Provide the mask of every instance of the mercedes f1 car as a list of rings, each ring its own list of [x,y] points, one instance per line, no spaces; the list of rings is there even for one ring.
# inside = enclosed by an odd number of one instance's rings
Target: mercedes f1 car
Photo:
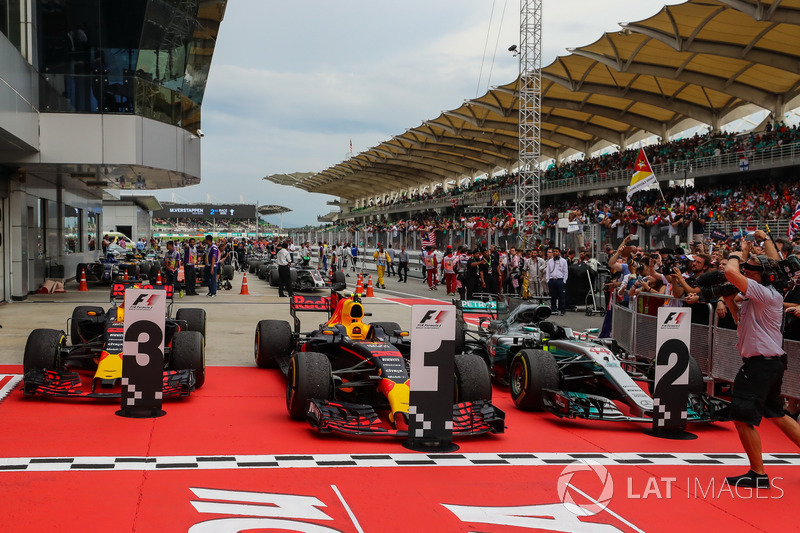
[[[205,378],[204,354],[206,317],[204,309],[188,308],[179,309],[175,317],[171,318],[172,298],[172,287],[123,282],[111,285],[111,306],[107,311],[98,306],[79,306],[74,309],[67,326],[70,332],[68,345],[65,332],[53,329],[36,329],[31,332],[26,343],[23,360],[23,390],[25,395],[42,395],[56,397],[119,398],[121,394],[124,318],[124,309],[117,305],[117,299],[123,299],[126,288],[162,289],[166,291],[169,304],[165,324],[164,370],[162,388],[162,396],[185,396],[203,385]]]
[[[638,361],[621,349],[613,339],[597,339],[584,335],[576,335],[570,330],[548,321],[550,310],[549,306],[527,303],[513,297],[493,296],[481,300],[456,302],[459,319],[470,314],[479,315],[477,332],[466,331],[462,340],[465,352],[479,355],[489,367],[493,380],[508,387],[514,404],[520,409],[536,411],[546,410],[560,417],[596,420],[652,422],[653,401],[648,391],[652,388],[655,371],[652,361]],[[696,361],[690,357],[689,380],[688,422],[724,421],[728,419],[728,402],[707,394],[701,371]]]
[[[287,321],[263,320],[258,323],[255,334],[255,361],[260,368],[279,367],[286,377],[286,404],[290,417],[297,420],[307,419],[312,427],[323,433],[332,432],[355,435],[404,437],[408,435],[409,409],[409,366],[410,340],[397,323],[391,322],[364,323],[365,312],[358,296],[345,297],[332,290],[331,296],[294,296],[290,303],[290,311],[294,321],[294,330]],[[479,357],[473,354],[460,354],[455,359],[455,395],[453,409],[453,435],[471,435],[504,432],[504,413],[491,404],[491,382],[485,366]],[[299,311],[326,312],[329,318],[312,332],[300,333]]]
[[[302,262],[299,267],[290,266],[290,273],[293,291],[311,291],[317,289],[330,289],[336,291],[340,291],[346,289],[346,283],[345,274],[340,271],[334,271],[331,280],[327,281],[324,279],[322,273],[309,265],[310,257],[303,257]],[[279,287],[279,276],[276,263],[271,263],[267,268],[266,276],[271,287]]]

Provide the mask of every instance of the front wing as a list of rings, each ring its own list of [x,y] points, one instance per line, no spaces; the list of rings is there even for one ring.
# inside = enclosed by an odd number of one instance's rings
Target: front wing
[[[386,427],[371,405],[319,400],[310,400],[307,417],[310,425],[322,433],[334,432],[351,435],[401,437],[408,437],[408,431]],[[505,413],[493,406],[489,401],[480,401],[459,403],[453,405],[453,436],[478,435],[488,433],[503,433],[505,428],[504,421]]]
[[[561,391],[545,389],[543,393],[543,402],[546,410],[561,418],[578,418],[590,420],[642,422],[652,423],[652,418],[648,416],[639,417],[627,415],[620,410],[615,402],[602,396],[575,392]],[[689,395],[687,407],[687,422],[712,422],[729,420],[729,402],[704,393],[700,394],[694,393]]]
[[[121,398],[121,393],[118,387],[110,392],[85,391],[81,375],[77,372],[34,369],[26,373],[23,378],[23,391],[25,395],[38,395],[67,398]],[[164,371],[163,375],[162,390],[163,397],[187,396],[195,390],[195,372],[191,369]]]

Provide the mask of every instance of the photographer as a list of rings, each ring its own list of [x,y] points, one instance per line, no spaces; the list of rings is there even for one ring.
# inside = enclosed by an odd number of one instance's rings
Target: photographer
[[[750,469],[746,474],[725,478],[731,486],[770,488],[770,482],[764,468],[760,435],[756,428],[764,417],[771,419],[796,445],[800,447],[800,424],[784,413],[781,392],[782,381],[788,358],[782,348],[781,322],[783,310],[783,300],[780,294],[773,286],[779,267],[774,259],[750,255],[754,245],[749,241],[743,239],[740,252],[730,254],[725,272],[727,279],[739,289],[744,297],[741,306],[737,348],[744,362],[734,381],[732,392],[731,414],[741,442],[750,462]],[[770,257],[778,256],[773,243],[767,239],[766,248]],[[766,234],[759,230],[754,237],[759,240],[766,239]],[[732,306],[732,298],[727,298],[725,302]]]

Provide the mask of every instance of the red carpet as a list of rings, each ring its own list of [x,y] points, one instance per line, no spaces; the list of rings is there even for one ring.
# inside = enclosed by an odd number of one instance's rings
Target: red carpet
[[[544,414],[519,412],[510,402],[506,391],[495,389],[495,404],[507,413],[507,434],[456,440],[461,449],[452,454],[425,454],[408,451],[397,440],[351,439],[314,433],[306,424],[289,421],[285,411],[283,381],[278,372],[251,368],[209,367],[205,388],[186,399],[165,402],[166,417],[141,420],[116,417],[117,404],[86,400],[59,401],[23,397],[18,385],[0,402],[0,482],[3,531],[137,531],[142,532],[272,530],[301,531],[575,531],[592,523],[623,531],[783,530],[796,519],[792,505],[800,493],[800,457],[793,445],[768,422],[761,429],[775,488],[769,491],[738,490],[738,494],[722,484],[724,476],[745,472],[746,462],[731,424],[689,427],[699,438],[693,441],[667,441],[646,436],[639,425],[566,421]],[[0,399],[9,375],[21,373],[19,366],[0,366]],[[575,502],[574,510],[592,516],[577,516],[561,501]]]

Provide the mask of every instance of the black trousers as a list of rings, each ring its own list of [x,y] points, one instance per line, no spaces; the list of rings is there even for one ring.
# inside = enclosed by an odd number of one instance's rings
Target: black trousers
[[[185,279],[184,282],[187,293],[191,294],[196,292],[196,269],[194,265],[185,265],[184,268]]]
[[[278,266],[279,282],[279,296],[284,296],[284,292],[285,290],[289,297],[293,297],[293,292],[291,280],[290,269],[291,268],[287,265],[283,266]]]
[[[405,281],[407,280],[408,270],[408,262],[399,262],[397,273],[400,282],[401,281]]]

